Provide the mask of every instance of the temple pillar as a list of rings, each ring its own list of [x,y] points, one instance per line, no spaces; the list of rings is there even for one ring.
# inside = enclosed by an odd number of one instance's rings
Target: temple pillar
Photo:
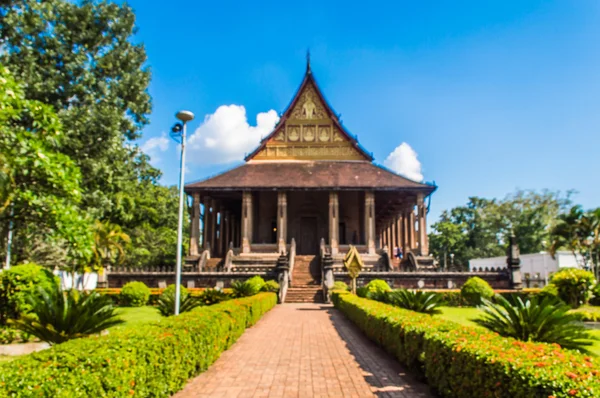
[[[218,251],[218,247],[216,246],[217,224],[217,201],[213,198],[210,203],[210,215],[211,213],[210,220],[210,247],[212,252],[211,254],[215,253],[215,256]]]
[[[203,226],[202,241],[202,245],[203,249],[207,249],[210,245],[210,222],[211,224],[210,217],[210,205],[211,201],[210,197],[207,196],[203,198],[204,211],[203,212]]]
[[[427,230],[426,223],[426,207],[424,201],[424,194],[419,194],[417,198],[417,205],[418,227],[418,231],[419,251],[421,256],[429,256],[428,245],[428,239],[426,231]]]
[[[391,249],[392,258],[394,257],[395,253],[394,254],[394,249],[398,246],[396,228],[396,217],[394,216],[391,221],[391,226],[392,239],[392,243],[390,247]]]
[[[241,229],[242,251],[244,253],[249,253],[251,249],[253,226],[253,201],[252,192],[248,191],[244,191],[242,201],[242,212]]]
[[[283,191],[279,191],[278,194],[277,225],[278,247],[278,253],[286,253],[287,225],[287,193]]]
[[[371,191],[367,191],[365,194],[365,220],[364,224],[365,228],[365,243],[369,254],[375,254],[376,250],[375,245],[375,202],[374,193]]]
[[[416,249],[415,222],[415,216],[414,207],[415,206],[411,207],[408,214],[409,220],[409,246],[411,251],[413,251]]]
[[[224,208],[221,206],[219,206],[218,219],[218,239],[217,243],[219,251],[219,254],[221,257],[224,256],[224,249],[225,245],[224,240],[225,227]]]
[[[330,240],[331,254],[337,254],[339,251],[339,198],[337,192],[330,192],[329,197],[329,236]]]
[[[225,232],[224,237],[225,235],[224,244],[224,254],[226,254],[229,249],[229,245],[231,238],[231,222],[229,210],[224,212],[225,216]]]
[[[397,234],[398,246],[402,248],[402,249],[403,254],[405,249],[404,240],[404,229],[403,222],[404,218],[403,213],[400,213],[397,218]]]
[[[237,226],[235,214],[231,213],[230,212],[231,226],[231,240],[233,243],[233,247],[237,247],[238,243],[237,242]]]
[[[191,219],[190,226],[190,234],[189,255],[194,256],[199,254],[199,246],[198,248],[199,240],[200,216],[200,193],[193,193],[192,196]]]

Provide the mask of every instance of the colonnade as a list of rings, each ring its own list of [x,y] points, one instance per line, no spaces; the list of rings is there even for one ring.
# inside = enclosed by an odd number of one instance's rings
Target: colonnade
[[[417,198],[416,206],[411,206],[402,210],[384,222],[379,229],[378,238],[381,248],[387,247],[390,251],[399,246],[404,254],[410,251],[422,256],[429,256],[429,250],[427,232],[427,209],[424,202],[424,196],[420,194]]]
[[[197,256],[202,248],[210,248],[212,257],[225,256],[231,242],[244,253],[249,253],[253,242],[254,210],[253,196],[251,191],[244,191],[242,197],[241,220],[237,220],[235,214],[224,207],[219,201],[208,196],[200,197],[199,193],[192,193],[191,225],[189,253]],[[380,248],[387,246],[390,250],[396,247],[402,247],[404,253],[411,251],[424,256],[428,255],[428,245],[426,229],[426,208],[422,193],[417,197],[416,210],[414,206],[405,209],[386,221],[376,229],[375,196],[373,191],[366,191],[364,198],[364,240],[368,253],[374,254],[376,250],[376,239],[380,242]],[[338,192],[332,190],[329,194],[329,244],[332,254],[339,253],[339,228],[340,220]],[[280,190],[277,194],[277,245],[279,253],[284,251],[287,241],[288,222],[287,211],[287,192]],[[200,240],[200,220],[202,220],[202,236]],[[201,203],[205,211],[201,212]]]

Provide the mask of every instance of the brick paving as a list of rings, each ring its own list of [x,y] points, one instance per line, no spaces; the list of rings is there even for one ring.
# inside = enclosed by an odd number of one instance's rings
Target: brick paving
[[[284,304],[276,307],[264,316],[255,326],[250,329],[204,373],[189,381],[185,388],[174,396],[178,398],[199,397],[388,397],[417,398],[434,397],[427,386],[407,376],[397,361],[371,342],[339,312],[331,306],[322,304]]]

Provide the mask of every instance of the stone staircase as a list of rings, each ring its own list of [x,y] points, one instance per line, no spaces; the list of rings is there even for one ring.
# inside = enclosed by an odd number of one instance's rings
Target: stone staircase
[[[320,279],[319,269],[320,265],[318,256],[309,255],[311,256],[295,256],[294,266],[292,274],[292,283],[288,289],[285,302],[288,303],[323,303],[322,287],[318,279]]]

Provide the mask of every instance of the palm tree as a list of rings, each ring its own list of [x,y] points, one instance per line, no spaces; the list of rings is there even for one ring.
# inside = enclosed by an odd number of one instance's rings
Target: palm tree
[[[534,297],[524,302],[520,297],[514,295],[507,299],[498,295],[493,302],[483,298],[483,305],[479,307],[485,314],[480,318],[472,320],[476,323],[502,336],[509,337],[524,341],[532,341],[559,344],[562,348],[575,349],[586,352],[585,347],[590,346],[592,337],[587,332],[584,325],[578,321],[578,314],[568,313],[572,308],[555,297],[547,296],[542,298]]]
[[[124,233],[119,225],[106,222],[96,221],[94,233],[94,246],[93,251],[95,263],[96,266],[102,269],[115,262],[121,263],[125,258],[125,252],[123,244],[130,243],[131,239],[126,233]]]

